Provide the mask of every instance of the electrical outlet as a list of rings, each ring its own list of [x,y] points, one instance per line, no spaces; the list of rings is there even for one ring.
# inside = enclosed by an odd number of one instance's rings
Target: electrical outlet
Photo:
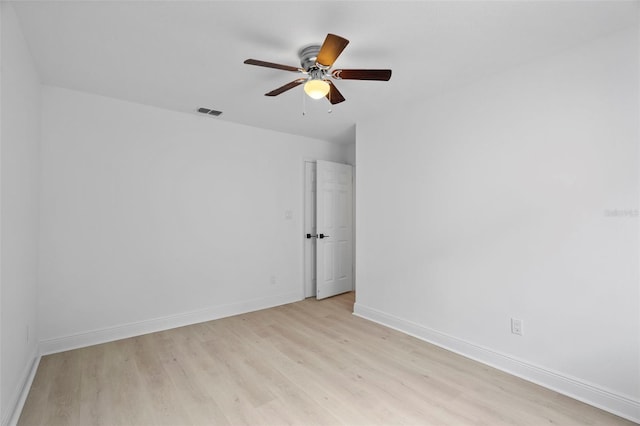
[[[270,284],[272,285],[276,285],[277,281],[275,274],[274,276],[273,274],[270,278]]]
[[[30,341],[30,327],[28,324],[26,327],[26,342],[29,343]]]
[[[512,334],[520,335],[521,337],[523,334],[523,322],[521,319],[511,318],[511,330]]]

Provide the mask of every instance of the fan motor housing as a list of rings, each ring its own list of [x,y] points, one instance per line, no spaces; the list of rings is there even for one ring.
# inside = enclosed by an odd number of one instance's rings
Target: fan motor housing
[[[317,62],[317,57],[320,50],[321,46],[317,44],[313,44],[304,47],[299,50],[298,55],[300,59],[301,66],[304,70],[308,72],[314,68],[318,68]]]

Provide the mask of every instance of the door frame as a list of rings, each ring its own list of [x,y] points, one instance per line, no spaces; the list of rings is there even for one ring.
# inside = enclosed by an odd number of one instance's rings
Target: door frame
[[[308,271],[307,268],[308,266],[306,261],[308,256],[307,249],[309,246],[309,242],[307,241],[306,234],[308,232],[306,220],[307,216],[307,205],[306,201],[307,197],[307,165],[315,166],[316,172],[317,174],[317,160],[305,160],[303,163],[303,186],[302,201],[303,205],[302,212],[302,224],[303,246],[302,250],[303,254],[302,263],[302,288],[303,298],[315,297],[315,291],[313,291],[311,295],[308,295],[307,290],[307,284],[306,280]],[[315,263],[315,259],[310,260]]]
[[[301,189],[301,197],[300,206],[301,218],[299,227],[300,245],[299,265],[301,265],[301,274],[300,276],[301,280],[300,291],[300,300],[304,300],[306,297],[306,288],[305,277],[306,273],[305,264],[305,246],[306,242],[305,215],[306,202],[305,204],[306,186],[306,163],[317,163],[317,158],[303,157],[300,163]]]

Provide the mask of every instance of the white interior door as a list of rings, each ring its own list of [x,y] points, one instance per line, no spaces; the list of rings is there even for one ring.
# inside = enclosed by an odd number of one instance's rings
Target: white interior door
[[[325,161],[317,161],[316,194],[316,227],[317,231],[316,262],[316,298],[320,299],[353,290],[353,266],[352,184],[353,166]]]

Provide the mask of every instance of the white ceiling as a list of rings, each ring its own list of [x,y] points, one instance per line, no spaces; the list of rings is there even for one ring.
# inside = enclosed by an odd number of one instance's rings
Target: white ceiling
[[[410,106],[413,99],[429,96],[562,50],[635,24],[638,16],[638,1],[591,1],[581,2],[537,1],[345,2],[329,1],[271,2],[176,1],[19,1],[13,3],[44,83],[184,112],[191,112],[202,106],[224,111],[220,118],[202,117],[233,122],[343,143],[355,141],[355,123],[362,117]],[[390,82],[342,81],[335,83],[348,101],[331,107],[325,99],[317,101],[306,98],[306,116],[302,115],[304,98],[301,86],[277,97],[262,96],[267,92],[297,78],[295,73],[247,65],[242,62],[248,58],[299,66],[297,51],[303,45],[322,42],[328,32],[343,36],[351,42],[335,63],[335,68],[392,68],[393,74]]]

